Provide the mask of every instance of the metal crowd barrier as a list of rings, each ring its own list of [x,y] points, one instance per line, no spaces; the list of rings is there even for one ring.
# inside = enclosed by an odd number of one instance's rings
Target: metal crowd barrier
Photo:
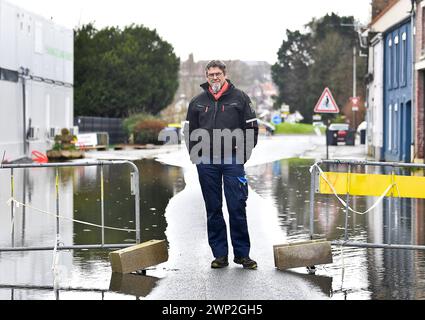
[[[4,248],[0,248],[0,252],[35,251],[65,250],[84,249],[117,249],[130,247],[134,244],[105,244],[105,223],[104,192],[104,166],[122,165],[127,164],[132,168],[131,177],[131,194],[135,196],[135,239],[136,244],[140,244],[141,239],[140,232],[140,200],[139,177],[139,171],[136,165],[129,161],[92,161],[88,162],[63,163],[27,164],[4,164],[0,165],[0,170],[5,169],[10,169],[11,193],[11,199],[14,199],[15,194],[14,187],[14,169],[39,168],[56,168],[56,174],[56,246],[22,247],[15,247],[13,242],[14,236],[15,203],[11,202],[11,216],[12,238],[12,247]],[[59,168],[68,167],[92,167],[95,166],[100,166],[101,184],[101,219],[102,243],[93,245],[61,245],[60,240],[59,196]]]
[[[327,174],[321,170],[320,165],[324,164],[333,165],[344,165],[348,168],[345,174],[334,173],[335,182],[340,174],[338,186],[339,191],[331,187],[322,194],[340,194],[341,190],[345,190],[345,229],[344,240],[339,240],[331,241],[332,245],[351,247],[368,248],[398,249],[419,250],[425,250],[425,245],[393,244],[391,238],[391,231],[392,227],[390,218],[388,225],[388,243],[382,244],[353,242],[349,241],[348,230],[348,216],[350,209],[350,196],[378,196],[378,192],[382,198],[389,196],[390,198],[389,213],[390,217],[393,206],[393,200],[395,196],[409,198],[425,198],[425,177],[421,177],[399,176],[395,175],[395,168],[414,169],[425,169],[425,164],[395,163],[389,163],[366,161],[338,160],[322,160],[313,165],[311,169],[310,212],[310,237],[313,241],[314,235],[314,211],[315,193],[321,194],[325,184],[329,184],[322,176]],[[375,175],[359,174],[353,173],[353,168],[358,167],[368,167],[366,166],[387,167],[391,168],[391,175],[386,177],[383,175]],[[389,181],[389,188],[383,189],[383,181]],[[358,183],[358,188],[353,186],[353,181]],[[398,184],[404,188],[399,191]],[[370,184],[362,187],[362,183]],[[340,181],[346,177],[346,182]],[[375,185],[381,186],[380,190]]]
[[[54,286],[40,286],[20,285],[0,285],[0,290],[10,290],[10,299],[11,301],[15,300],[15,291],[23,290],[46,291],[53,291],[55,295],[55,300],[60,300],[60,292],[70,292],[81,293],[85,292],[90,293],[100,293],[102,302],[105,298],[105,293],[109,293],[109,290],[94,289],[76,288],[57,288]]]

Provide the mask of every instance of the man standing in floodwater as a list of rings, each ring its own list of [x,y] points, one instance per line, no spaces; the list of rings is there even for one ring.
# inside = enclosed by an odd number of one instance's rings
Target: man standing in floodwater
[[[246,269],[257,269],[257,262],[250,258],[250,239],[248,229],[246,211],[246,203],[248,196],[248,183],[245,173],[244,165],[249,158],[253,149],[257,143],[258,133],[258,125],[256,115],[251,100],[243,91],[236,88],[226,76],[226,66],[221,60],[213,60],[208,63],[205,69],[205,73],[207,82],[201,85],[204,91],[190,101],[187,117],[189,131],[185,134],[186,142],[192,162],[197,165],[198,174],[207,213],[207,227],[209,244],[215,258],[211,264],[211,268],[222,268],[228,266],[228,248],[227,229],[222,210],[223,201],[222,197],[223,187],[229,214],[231,244],[232,242],[235,263],[240,264]]]

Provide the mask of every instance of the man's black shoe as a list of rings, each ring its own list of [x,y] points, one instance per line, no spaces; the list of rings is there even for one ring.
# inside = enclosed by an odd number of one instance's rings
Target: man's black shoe
[[[213,260],[211,264],[211,268],[216,269],[227,267],[229,265],[228,261],[228,257],[226,256],[222,257],[220,257]]]
[[[240,264],[242,265],[244,269],[257,269],[257,262],[253,260],[249,257],[236,257],[235,256],[234,261],[236,264]]]

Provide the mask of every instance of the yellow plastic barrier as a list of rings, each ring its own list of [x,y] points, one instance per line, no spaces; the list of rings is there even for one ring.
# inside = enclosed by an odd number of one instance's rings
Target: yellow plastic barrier
[[[325,172],[324,174],[326,178],[333,186],[337,194],[342,195],[346,195],[349,189],[349,194],[355,196],[374,196],[378,197],[382,195],[389,186],[394,185],[386,196],[390,197],[411,198],[416,198],[425,199],[425,177],[409,176],[388,175],[345,173]],[[319,193],[324,194],[332,194],[334,193],[328,184],[322,176],[320,176],[319,189]]]

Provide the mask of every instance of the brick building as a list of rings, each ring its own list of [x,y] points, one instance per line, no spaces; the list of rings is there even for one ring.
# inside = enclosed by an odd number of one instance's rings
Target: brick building
[[[416,131],[415,138],[416,142],[414,151],[415,155],[415,162],[424,163],[425,153],[424,135],[425,127],[425,99],[424,95],[425,83],[425,30],[424,32],[425,24],[425,1],[421,0],[416,0],[416,30],[415,53],[415,82],[416,84],[415,89],[416,103],[415,110],[416,116],[415,123]]]

